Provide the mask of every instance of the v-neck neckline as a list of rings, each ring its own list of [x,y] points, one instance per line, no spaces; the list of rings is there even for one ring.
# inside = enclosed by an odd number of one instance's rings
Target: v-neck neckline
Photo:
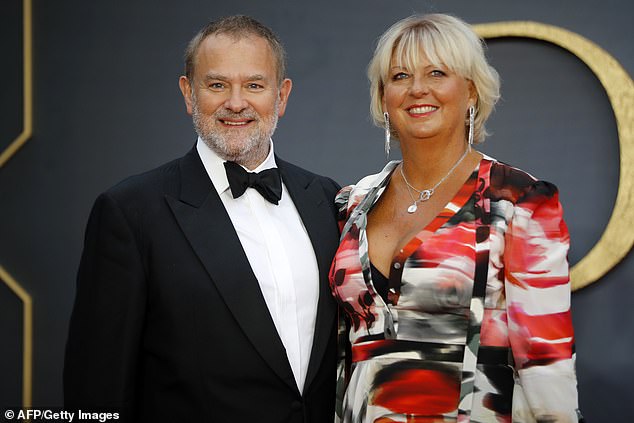
[[[424,242],[435,234],[439,228],[452,218],[456,213],[462,209],[474,193],[482,160],[480,160],[475,168],[460,188],[437,215],[411,238],[397,254],[392,257],[392,264],[396,263],[398,259],[404,256],[408,257]]]
[[[388,274],[389,288],[388,296],[395,294],[394,290],[397,280],[400,280],[406,260],[420,247],[420,245],[430,238],[448,221],[453,217],[462,209],[477,190],[477,182],[484,167],[483,164],[487,157],[483,154],[481,158],[470,175],[460,188],[435,217],[419,231],[392,257]],[[387,185],[397,167],[397,165],[387,177],[385,185]],[[370,260],[368,251],[368,264]],[[376,291],[372,283],[372,289]],[[372,277],[370,277],[370,283],[372,281]]]

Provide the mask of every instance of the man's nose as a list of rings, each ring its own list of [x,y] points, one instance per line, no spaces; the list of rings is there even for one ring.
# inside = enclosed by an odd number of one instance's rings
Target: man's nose
[[[240,88],[232,89],[229,97],[225,103],[225,107],[233,112],[238,113],[248,107],[248,104]]]

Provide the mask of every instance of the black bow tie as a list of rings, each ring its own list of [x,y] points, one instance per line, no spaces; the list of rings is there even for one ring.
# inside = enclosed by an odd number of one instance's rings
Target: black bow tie
[[[282,190],[281,180],[280,176],[279,169],[275,168],[267,169],[257,173],[248,172],[241,166],[234,162],[226,161],[224,164],[229,184],[233,198],[238,198],[245,192],[248,187],[254,188],[267,200],[273,204],[277,205],[281,198]]]

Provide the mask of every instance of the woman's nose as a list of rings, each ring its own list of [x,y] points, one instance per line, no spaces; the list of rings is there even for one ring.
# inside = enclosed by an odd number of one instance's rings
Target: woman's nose
[[[416,97],[420,97],[423,96],[429,92],[429,87],[427,81],[426,82],[424,78],[419,78],[415,77],[410,88],[410,94]]]

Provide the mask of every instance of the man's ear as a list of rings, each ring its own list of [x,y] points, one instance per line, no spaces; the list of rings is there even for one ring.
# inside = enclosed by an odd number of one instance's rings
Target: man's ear
[[[289,96],[292,89],[292,83],[291,79],[286,78],[282,83],[279,90],[279,107],[278,116],[281,117],[284,115]]]
[[[185,76],[180,76],[179,81],[179,86],[183,96],[186,105],[187,113],[192,116],[193,110],[192,91],[192,87],[189,79]]]

